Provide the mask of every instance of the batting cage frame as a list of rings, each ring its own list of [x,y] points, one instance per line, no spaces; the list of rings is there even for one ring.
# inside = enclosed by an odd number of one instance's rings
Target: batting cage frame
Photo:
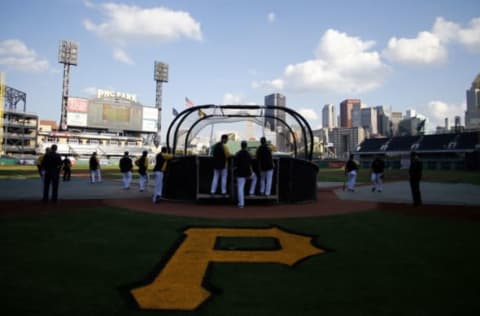
[[[163,194],[165,198],[184,200],[199,200],[219,197],[210,193],[210,184],[213,172],[213,158],[209,154],[201,155],[193,155],[189,153],[188,149],[192,141],[203,130],[211,125],[250,121],[263,129],[269,128],[283,137],[284,146],[288,148],[288,152],[274,153],[274,170],[272,186],[272,193],[269,199],[278,202],[300,202],[316,200],[316,182],[318,170],[317,165],[312,163],[313,147],[313,133],[309,124],[303,116],[294,110],[286,107],[251,105],[221,105],[207,104],[187,108],[174,117],[167,130],[166,143],[167,147],[175,157],[169,164],[168,171],[164,178],[165,184]],[[227,194],[220,197],[232,200],[236,199],[234,164],[230,162],[228,170]],[[252,196],[245,195],[245,199],[260,199],[260,195],[256,194]],[[258,175],[259,171],[253,158],[254,172]],[[210,135],[210,148],[212,144],[212,135]]]

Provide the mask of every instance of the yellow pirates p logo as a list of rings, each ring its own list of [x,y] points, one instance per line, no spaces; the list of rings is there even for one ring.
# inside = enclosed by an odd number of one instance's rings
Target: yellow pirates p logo
[[[300,260],[313,255],[324,253],[324,251],[313,246],[310,237],[289,233],[275,227],[262,229],[226,228],[190,228],[185,231],[186,238],[161,271],[150,284],[136,288],[130,291],[140,308],[145,309],[193,310],[200,306],[211,294],[202,287],[202,281],[208,266],[210,262],[225,263],[251,262],[264,263],[279,263],[291,266]],[[280,249],[274,250],[218,250],[214,248],[218,237],[275,238],[280,243]]]

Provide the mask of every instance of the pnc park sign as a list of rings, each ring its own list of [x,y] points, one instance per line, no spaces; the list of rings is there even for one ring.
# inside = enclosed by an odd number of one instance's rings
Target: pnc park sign
[[[209,298],[212,294],[202,286],[209,263],[276,263],[291,266],[303,259],[315,255],[325,253],[325,251],[312,245],[312,238],[308,236],[287,232],[277,227],[271,228],[189,228],[184,231],[186,237],[156,276],[145,285],[133,288],[129,291],[139,308],[151,310],[180,310],[191,311],[196,309]],[[273,250],[245,250],[215,249],[217,239],[222,237],[245,238],[273,238],[281,246]]]

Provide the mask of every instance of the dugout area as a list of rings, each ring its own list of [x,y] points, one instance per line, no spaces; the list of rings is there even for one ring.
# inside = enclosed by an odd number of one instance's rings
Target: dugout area
[[[188,149],[193,139],[204,129],[213,124],[235,123],[243,121],[249,121],[265,129],[265,122],[275,122],[268,125],[269,129],[272,124],[277,132],[277,143],[284,147],[288,152],[274,154],[274,171],[272,185],[272,194],[268,199],[277,202],[295,203],[316,200],[316,187],[318,166],[312,163],[313,139],[313,133],[308,123],[300,114],[293,110],[285,107],[278,107],[251,105],[202,105],[188,108],[175,117],[168,129],[167,136],[167,146],[175,156],[173,160],[169,162],[168,170],[164,178],[164,189],[163,196],[168,199],[191,201],[206,199],[226,198],[236,201],[236,174],[232,157],[229,163],[227,186],[227,196],[210,195],[210,186],[213,175],[213,157],[206,155],[190,155]],[[251,197],[246,194],[244,199],[266,199],[259,195],[257,183],[256,194]],[[260,180],[260,174],[254,158],[253,169]],[[245,187],[246,191],[249,187],[249,179]]]

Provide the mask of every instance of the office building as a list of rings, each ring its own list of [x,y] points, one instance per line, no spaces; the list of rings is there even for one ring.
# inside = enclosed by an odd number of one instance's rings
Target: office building
[[[352,127],[352,112],[354,105],[361,106],[361,100],[357,99],[346,99],[340,103],[340,127],[344,127],[348,128]]]
[[[471,88],[468,90],[466,92],[467,109],[465,113],[465,128],[480,128],[480,74],[478,74],[472,83]]]
[[[323,128],[329,128],[329,129],[333,128],[337,126],[336,123],[337,117],[336,119],[335,106],[332,104],[325,104],[322,110],[322,124]]]
[[[289,151],[289,135],[286,127],[284,123],[280,123],[286,121],[286,113],[283,111],[278,111],[273,107],[286,107],[286,97],[278,93],[276,93],[265,96],[265,105],[266,109],[265,114],[265,126],[271,131],[275,133],[276,137],[275,141],[271,140],[277,146],[277,150],[280,151],[285,152]]]

